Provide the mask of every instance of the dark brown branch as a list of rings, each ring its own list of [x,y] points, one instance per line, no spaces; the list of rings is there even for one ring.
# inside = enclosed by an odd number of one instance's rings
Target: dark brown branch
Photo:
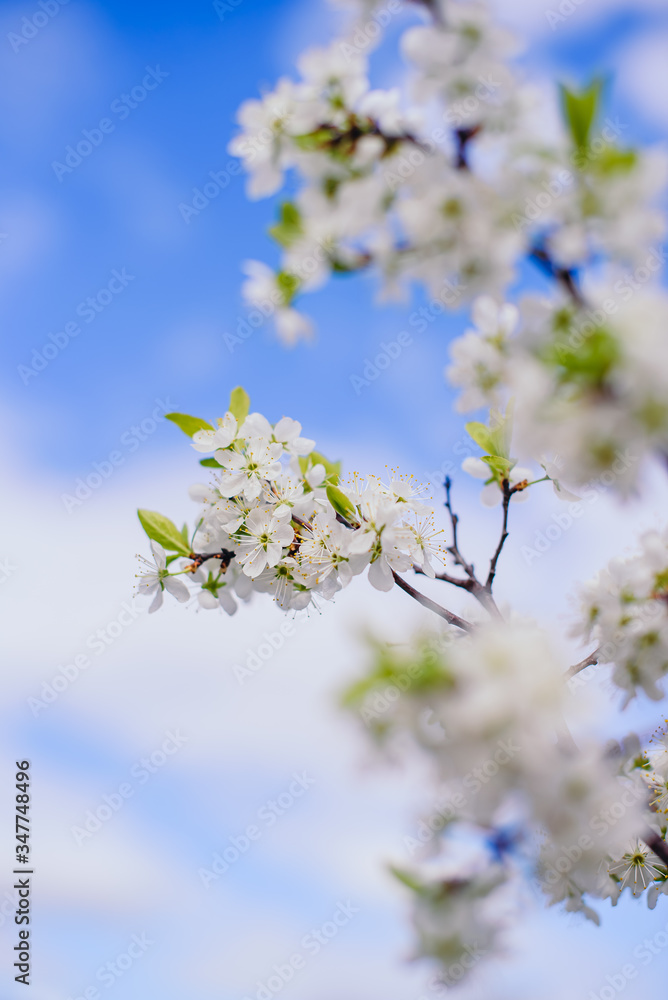
[[[589,666],[597,664],[599,660],[600,648],[597,647],[591,654],[578,663],[570,667],[566,675],[568,677],[572,677]]]
[[[451,576],[445,572],[440,573],[436,573],[433,578],[450,584],[465,590],[470,593],[474,587],[474,582],[468,578],[459,578]],[[416,574],[421,575],[428,576],[420,566],[414,564],[412,568]]]
[[[456,168],[459,170],[469,170],[468,153],[468,144],[480,131],[481,126],[477,125],[470,128],[462,128],[455,130],[455,137],[457,144],[457,149]]]
[[[451,501],[451,492],[452,482],[449,476],[446,476],[444,484],[446,495],[445,505],[449,513],[451,522],[453,540],[452,545],[448,547],[447,551],[451,553],[455,559],[455,563],[463,569],[470,581],[478,582],[476,578],[473,565],[468,563],[464,558],[459,548],[457,531],[459,520],[458,515],[454,513]]]
[[[472,624],[444,608],[429,598],[419,592],[393,570],[392,575],[395,582],[401,589],[424,607],[446,620],[449,624],[454,625],[466,632],[472,632],[474,628]]]
[[[649,828],[642,836],[642,839],[649,848],[660,858],[664,865],[668,866],[668,845],[664,839]]]
[[[189,557],[194,562],[186,568],[192,572],[200,568],[203,563],[211,559],[218,559],[221,563],[221,569],[224,573],[234,556],[234,553],[222,548],[219,552],[203,554],[190,553]]]
[[[586,303],[577,285],[575,273],[572,269],[561,267],[554,262],[546,250],[540,248],[536,248],[529,254],[529,258],[539,265],[542,270],[557,281],[566,291],[574,303],[579,307],[584,307]]]
[[[517,488],[511,488],[508,480],[504,479],[502,483],[503,497],[503,514],[502,529],[500,539],[494,554],[490,562],[490,567],[485,586],[487,591],[491,593],[492,586],[495,578],[498,560],[509,533],[508,528],[509,505],[511,497]]]

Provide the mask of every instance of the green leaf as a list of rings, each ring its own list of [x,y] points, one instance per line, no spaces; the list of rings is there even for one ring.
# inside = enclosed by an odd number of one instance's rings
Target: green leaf
[[[280,221],[275,225],[269,228],[269,233],[282,247],[290,247],[303,233],[303,229],[300,212],[296,205],[292,202],[286,201],[280,207]]]
[[[335,486],[330,484],[326,488],[326,492],[328,499],[335,511],[351,525],[359,525],[359,515],[354,505],[344,493]]]
[[[594,80],[588,87],[579,93],[569,90],[566,86],[560,85],[560,92],[564,117],[569,128],[575,147],[580,149],[588,146],[592,127],[598,112],[603,81],[599,78]]]
[[[283,306],[289,306],[295,298],[300,285],[300,281],[298,277],[290,272],[284,271],[279,271],[276,276],[276,282],[281,293]]]
[[[488,427],[480,422],[468,422],[464,427],[472,439],[488,454],[496,454],[495,445],[492,436]]]
[[[313,151],[321,149],[332,141],[336,134],[336,128],[324,126],[312,132],[293,137],[293,140],[298,147],[307,151]]]
[[[313,451],[307,456],[299,456],[299,463],[301,471],[304,476],[309,469],[318,464],[323,465],[326,473],[324,482],[334,485],[338,483],[341,472],[341,461],[332,462],[319,452]]]
[[[138,516],[141,524],[149,538],[159,543],[167,550],[174,551],[179,554],[186,556],[190,555],[190,546],[185,542],[183,537],[172,521],[163,515],[156,512],[143,509],[138,509]]]
[[[513,460],[494,455],[487,455],[482,457],[482,461],[489,465],[490,469],[499,474],[501,478],[508,478],[510,472],[515,464]]]
[[[221,464],[217,462],[217,460],[211,457],[210,458],[202,459],[199,464],[205,467],[216,468],[222,468]]]
[[[390,864],[389,868],[394,877],[410,889],[419,894],[424,894],[424,886],[411,874]]]
[[[589,161],[593,170],[602,175],[608,175],[614,173],[627,173],[635,167],[638,161],[638,157],[635,151],[631,149],[618,149],[614,147],[606,146],[594,156]]]
[[[237,420],[239,426],[244,421],[248,414],[250,407],[250,399],[248,395],[240,385],[232,390],[230,395],[229,410]]]
[[[177,425],[187,436],[192,437],[198,431],[203,429],[208,430],[213,430],[212,425],[203,419],[176,412],[172,412],[164,416]]]

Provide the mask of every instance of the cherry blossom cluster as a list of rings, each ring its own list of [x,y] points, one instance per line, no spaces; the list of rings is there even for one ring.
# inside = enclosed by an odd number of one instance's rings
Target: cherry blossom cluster
[[[202,462],[210,471],[210,482],[191,486],[190,497],[202,506],[192,539],[159,513],[139,511],[140,519],[151,540],[155,564],[139,577],[139,592],[154,595],[150,610],[160,608],[165,590],[181,602],[196,594],[201,608],[222,608],[231,615],[237,609],[236,598],[248,599],[253,591],[271,594],[283,610],[303,610],[317,598],[330,599],[366,569],[371,585],[385,592],[394,586],[395,574],[415,567],[432,578],[444,559],[443,532],[435,527],[431,508],[422,500],[423,490],[409,478],[396,475],[386,483],[372,474],[363,481],[355,475],[348,484],[339,483],[338,467],[313,450],[316,442],[301,436],[301,424],[285,416],[273,426],[261,413],[248,413],[248,398],[242,389],[233,391],[231,409],[213,425],[183,414],[166,415],[192,437],[192,446],[197,452],[212,455]]]
[[[580,738],[576,749],[564,719],[572,711],[571,698],[553,642],[532,623],[496,623],[478,626],[472,634],[421,634],[406,648],[379,646],[373,671],[350,691],[347,700],[384,747],[402,746],[407,733],[432,765],[435,780],[434,809],[422,819],[415,835],[404,839],[411,863],[395,865],[397,874],[416,894],[415,920],[422,955],[438,958],[447,968],[459,962],[477,945],[487,953],[501,945],[509,914],[522,906],[521,884],[528,877],[550,904],[561,903],[599,923],[591,899],[611,899],[614,905],[626,887],[636,896],[648,888],[650,907],[668,888],[668,867],[639,839],[651,829],[657,836],[665,830],[668,805],[668,742],[663,732],[649,759],[635,736],[614,747],[603,747],[594,738]]]
[[[509,303],[500,307],[490,296],[479,297],[473,308],[473,326],[452,344],[448,378],[460,391],[458,409],[473,410],[483,406],[497,407],[510,398],[514,400],[515,442],[521,454],[560,469],[562,478],[576,489],[596,476],[606,476],[606,484],[623,493],[636,486],[647,456],[668,454],[668,344],[665,334],[668,318],[668,295],[660,287],[647,287],[633,295],[615,296],[614,288],[599,290],[591,300],[600,303],[596,309],[564,299],[555,301],[528,295],[517,308]]]
[[[309,50],[297,61],[298,80],[282,78],[270,94],[243,103],[231,152],[244,160],[250,198],[272,197],[286,184],[294,193],[269,231],[281,250],[277,266],[247,260],[243,297],[266,316],[273,315],[280,339],[289,346],[312,333],[312,323],[294,306],[300,293],[314,291],[338,273],[375,269],[385,298],[408,294],[417,281],[434,301],[455,308],[472,301],[472,323],[452,345],[447,377],[459,391],[458,411],[489,411],[465,426],[482,453],[463,462],[464,471],[483,480],[482,503],[501,508],[501,537],[483,578],[461,552],[447,478],[445,485],[451,535],[446,543],[422,488],[398,474],[341,480],[339,464],[328,461],[288,416],[271,425],[236,388],[226,413],[214,423],[177,413],[167,415],[187,434],[209,477],[189,491],[199,510],[192,532],[149,510],[138,511],[155,559],[139,576],[138,588],[160,608],[165,591],[178,600],[232,613],[256,592],[270,594],[286,612],[330,599],[361,573],[381,592],[397,586],[450,625],[449,631],[415,638],[405,648],[378,644],[373,671],[350,690],[347,700],[382,745],[405,754],[407,744],[427,758],[434,776],[434,809],[422,819],[394,873],[413,893],[419,955],[436,960],[446,987],[503,944],[504,928],[525,904],[527,880],[549,902],[599,921],[592,902],[645,893],[650,908],[668,891],[668,737],[662,729],[646,747],[637,736],[603,746],[571,681],[585,666],[612,663],[611,678],[628,700],[641,692],[658,701],[668,666],[668,531],[644,534],[637,556],[612,562],[580,595],[581,608],[571,636],[597,648],[568,670],[551,637],[526,620],[505,620],[491,593],[514,502],[525,500],[533,483],[548,481],[567,503],[595,479],[623,495],[638,487],[648,456],[668,456],[668,296],[657,280],[663,261],[664,216],[657,206],[668,174],[664,153],[627,148],[623,122],[603,116],[601,82],[548,99],[523,81],[513,61],[520,46],[478,0],[424,0],[382,8],[372,0],[337,0],[354,13],[349,28],[326,48]],[[367,57],[383,41],[381,27],[396,17],[403,19],[400,48],[410,70],[395,89],[373,89]],[[465,621],[413,587],[402,575],[410,571],[465,591],[488,616]],[[550,291],[508,303],[508,290],[526,259],[548,280]]]
[[[238,117],[241,131],[230,143],[230,151],[241,158],[249,175],[248,192],[254,199],[277,193],[289,174],[299,182],[296,197],[282,206],[280,220],[270,231],[283,250],[277,270],[255,261],[246,262],[245,299],[274,317],[279,335],[289,345],[311,333],[312,323],[292,305],[298,292],[313,291],[335,273],[376,267],[386,296],[397,296],[413,281],[422,282],[433,299],[457,307],[480,291],[502,296],[526,255],[548,270],[568,274],[601,257],[637,267],[666,229],[656,203],[667,176],[667,158],[659,151],[638,152],[619,144],[626,125],[610,118],[599,124],[600,83],[578,94],[562,90],[563,122],[559,122],[554,106],[521,80],[511,61],[521,48],[509,32],[495,24],[483,3],[448,0],[410,4],[400,47],[411,69],[403,85],[387,90],[371,88],[367,48],[355,44],[355,29],[373,6],[361,4],[348,32],[323,49],[310,49],[298,60],[299,82],[282,77],[273,92],[242,104]]]
[[[660,683],[668,671],[668,530],[647,532],[639,540],[639,552],[629,559],[616,558],[591,582],[581,588],[581,606],[579,618],[573,629],[574,636],[597,645],[596,657],[599,663],[614,663],[611,677],[614,683],[625,692],[627,702],[641,690],[652,700],[661,700],[665,693]]]

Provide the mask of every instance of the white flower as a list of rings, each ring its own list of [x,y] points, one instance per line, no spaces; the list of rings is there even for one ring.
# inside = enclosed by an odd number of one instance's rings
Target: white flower
[[[494,475],[489,465],[479,458],[469,457],[462,462],[462,469],[470,475],[476,478],[488,480]],[[499,505],[502,501],[503,495],[500,484],[495,480],[486,484],[483,488],[480,499],[484,506],[491,507]],[[510,472],[508,479],[511,488],[526,480],[531,482],[533,478],[532,470],[516,465]],[[523,489],[511,495],[511,502],[525,502],[528,498],[528,489]]]
[[[154,612],[160,608],[163,602],[163,593],[165,589],[181,603],[189,599],[190,593],[186,585],[181,581],[169,575],[169,571],[166,566],[166,553],[163,547],[157,542],[151,539],[150,544],[154,559],[155,567],[147,572],[139,575],[138,592],[147,596],[156,594],[149,608],[149,613]]]
[[[251,501],[260,496],[262,489],[262,480],[274,480],[281,474],[280,457],[283,449],[280,444],[272,443],[265,438],[252,438],[247,441],[245,453],[221,451],[216,452],[216,457],[224,470],[220,475],[219,490],[223,497],[233,497],[242,492],[247,500]]]
[[[230,616],[234,615],[237,610],[237,605],[230,587],[225,582],[221,582],[219,587],[212,589],[201,589],[198,595],[198,603],[203,609],[210,610],[221,608]]]
[[[284,472],[272,482],[264,485],[262,497],[265,502],[273,506],[273,515],[279,518],[289,518],[293,511],[298,514],[305,505],[310,503],[309,498],[305,497],[303,484],[296,477]]]
[[[330,92],[332,97],[341,99],[349,108],[368,90],[368,81],[366,77],[366,59],[357,52],[345,53],[340,43],[336,40],[327,48],[311,48],[301,55],[298,61],[298,67],[306,83],[317,90]]]
[[[281,444],[283,448],[288,454],[298,456],[307,456],[315,446],[315,441],[301,437],[302,424],[297,421],[285,416],[281,418],[273,428],[267,419],[259,413],[252,413],[246,419],[241,429],[242,437],[262,437]]]
[[[302,529],[303,537],[299,549],[299,555],[302,568],[309,576],[309,584],[323,591],[323,585],[327,579],[334,589],[338,589],[336,585],[345,586],[352,580],[353,570],[350,561],[350,553],[351,531],[325,513],[318,513],[309,526]],[[324,595],[331,596],[331,592]]]
[[[294,537],[293,529],[283,520],[276,517],[269,511],[253,510],[246,520],[243,532],[239,533],[237,560],[246,575],[250,577],[258,576],[267,566],[275,566],[281,559],[284,547],[290,545]]]
[[[491,296],[479,296],[473,304],[472,316],[476,329],[468,330],[451,345],[450,351],[453,362],[446,370],[446,376],[452,384],[463,389],[455,407],[461,412],[476,409],[485,405],[498,407],[507,376],[506,341],[517,325],[518,311],[514,305],[504,304],[500,308]]]
[[[661,878],[665,873],[657,857],[647,848],[636,840],[625,854],[609,866],[609,872],[618,881],[620,892],[629,887],[634,897],[642,894],[657,877]]]
[[[242,285],[242,296],[247,303],[260,309],[265,315],[269,316],[281,301],[283,296],[278,287],[274,270],[262,262],[254,260],[245,260],[242,266],[243,272],[248,276]]]
[[[292,347],[300,340],[309,340],[313,334],[313,325],[310,319],[292,307],[284,307],[276,309],[275,318],[276,329],[284,345]]]
[[[237,422],[232,413],[228,411],[223,418],[218,419],[216,428],[212,430],[203,429],[194,433],[192,440],[192,445],[198,452],[212,452],[220,448],[224,449],[230,446],[236,438],[237,430]]]
[[[511,304],[506,303],[500,306],[496,302],[491,296],[482,295],[475,300],[472,307],[472,319],[478,331],[488,339],[497,339],[504,341],[513,333],[517,326],[519,315],[517,307]]]
[[[274,92],[268,94],[261,100],[248,100],[241,105],[237,118],[244,131],[230,141],[228,148],[233,155],[243,158],[244,165],[251,175],[248,185],[248,193],[251,198],[261,198],[275,193],[283,182],[283,170],[292,163],[291,144],[286,134],[287,127],[298,115],[300,89],[286,78],[279,80]]]
[[[406,526],[405,531],[405,545],[414,563],[430,578],[435,578],[435,569],[432,564],[432,559],[442,565],[445,558],[445,553],[441,537],[443,533],[442,529],[436,529],[431,519],[427,518],[415,526]]]

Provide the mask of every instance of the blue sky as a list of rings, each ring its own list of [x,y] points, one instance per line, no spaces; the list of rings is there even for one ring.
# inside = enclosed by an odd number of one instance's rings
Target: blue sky
[[[438,441],[446,441],[455,426],[441,375],[447,341],[464,323],[463,315],[437,320],[408,354],[401,369],[357,396],[349,383],[382,341],[401,331],[412,307],[373,309],[373,278],[341,279],[304,302],[320,328],[318,343],[286,353],[266,328],[229,353],[222,334],[235,331],[244,312],[239,293],[241,261],[248,257],[275,260],[275,251],[265,234],[275,211],[272,201],[248,202],[238,173],[212,202],[186,224],[178,208],[231,161],[226,149],[239,103],[290,70],[307,41],[325,41],[334,18],[322,5],[247,0],[220,19],[210,3],[82,3],[73,1],[15,53],[7,42],[2,55],[3,104],[6,115],[0,219],[4,216],[3,375],[3,395],[21,418],[23,439],[39,464],[74,471],[112,449],[123,431],[151,411],[154,399],[167,395],[183,409],[214,416],[224,407],[228,388],[242,381],[262,410],[278,417],[286,406],[285,380],[297,388],[299,416],[318,438],[330,433],[332,411],[346,436],[359,430],[381,446],[397,436],[423,452],[419,459],[433,467]],[[668,20],[668,13],[621,6],[578,26],[579,11],[556,30],[544,32],[524,57],[528,72],[584,80],[594,71],[613,69],[621,46]],[[17,368],[34,360],[32,354],[77,317],[78,304],[106,287],[115,268],[133,277],[124,288],[41,373],[24,385]],[[58,179],[52,165],[106,117],[114,127],[81,163]],[[629,123],[627,141],[656,138],[656,123],[642,119],[613,85],[608,104]],[[124,118],[109,109],[157,66],[168,75]],[[6,4],[2,15],[6,33],[21,26],[21,15],[32,8]],[[373,62],[379,81],[397,69],[394,59],[381,53]],[[159,434],[168,448],[168,429]]]
[[[1,718],[2,789],[8,789],[14,753],[30,755],[35,763],[35,840],[41,872],[35,1000],[81,997],[100,965],[122,953],[133,933],[154,935],[152,950],[112,987],[117,998],[241,999],[348,895],[360,900],[360,920],[284,992],[290,1000],[368,999],[418,1000],[427,975],[403,961],[410,948],[403,898],[383,871],[428,800],[418,771],[399,773],[371,767],[365,740],[335,708],[335,694],[363,665],[357,634],[366,626],[404,631],[421,619],[396,593],[382,599],[351,592],[321,616],[299,621],[297,633],[248,686],[239,686],[232,671],[282,620],[275,608],[254,606],[230,620],[168,606],[160,616],[134,621],[46,711],[35,717],[28,704],[100,627],[109,628],[131,597],[135,550],[142,544],[134,507],[160,507],[176,517],[189,511],[185,488],[198,472],[180,432],[155,416],[163,405],[212,418],[224,411],[231,386],[246,385],[257,408],[275,420],[287,411],[334,457],[407,464],[422,477],[456,455],[463,429],[442,376],[449,339],[464,328],[465,312],[437,320],[384,376],[356,396],[349,380],[421,303],[373,308],[373,278],[343,279],[303,302],[319,329],[316,343],[288,352],[263,328],[231,353],[222,340],[245,316],[239,289],[244,258],[276,260],[267,232],[276,204],[247,201],[239,174],[188,224],[178,209],[217,172],[228,168],[236,107],[288,72],[306,44],[325,42],[335,18],[320,1],[244,0],[221,20],[212,3],[70,1],[24,45],[10,42],[38,4],[4,2],[0,8],[0,112],[3,116],[0,198],[3,460],[9,485],[3,498],[4,550],[14,568],[2,586],[8,663]],[[507,19],[530,36],[523,65],[541,79],[587,80],[594,71],[612,73],[607,109],[627,123],[626,141],[658,141],[665,133],[666,120],[654,46],[668,34],[668,10],[658,1],[588,0],[552,32],[544,13],[558,4],[497,0]],[[524,927],[517,960],[505,959],[482,988],[486,996],[503,973],[499,996],[532,1000],[546,969],[545,1000],[601,988],[633,946],[668,920],[623,905],[606,917],[607,935],[550,913]],[[630,517],[605,499],[536,567],[527,596],[527,571],[516,552],[504,553],[507,597],[524,596],[526,610],[565,613],[565,601],[552,590],[592,571],[611,555],[610,538],[622,548],[663,509],[658,491]],[[304,768],[312,770],[317,783],[220,883],[203,892],[196,873]],[[189,739],[88,843],[77,846],[70,831],[178,726]],[[61,495],[118,450],[119,468],[80,509],[67,513]],[[17,370],[56,335],[78,321],[81,332],[26,384]],[[114,126],[81,163],[59,179],[53,165],[106,117]],[[128,114],[113,109],[146,77],[147,68],[169,74]],[[473,548],[485,551],[496,529],[474,508],[467,532]],[[517,537],[529,541],[553,508],[535,503]],[[90,295],[103,305],[112,279],[111,301],[88,324],[77,309]],[[374,56],[375,79],[388,83],[397,67],[395,58]],[[641,980],[640,998],[659,982],[658,961]],[[11,929],[1,920],[3,975]],[[521,286],[543,281],[527,266]],[[558,960],[558,947],[569,950],[570,967]],[[642,706],[631,721],[653,718]],[[473,483],[459,494],[475,499]]]

